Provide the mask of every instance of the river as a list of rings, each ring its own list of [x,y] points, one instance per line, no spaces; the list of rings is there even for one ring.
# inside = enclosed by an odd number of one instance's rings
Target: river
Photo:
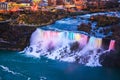
[[[61,62],[41,57],[42,58],[27,57],[26,55],[18,53],[19,52],[4,51],[0,51],[0,80],[119,80],[120,78],[120,69],[109,68],[97,67],[92,67],[82,66],[78,64],[73,63]]]

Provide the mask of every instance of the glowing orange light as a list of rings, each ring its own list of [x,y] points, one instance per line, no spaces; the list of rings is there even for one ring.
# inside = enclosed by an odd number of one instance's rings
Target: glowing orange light
[[[33,6],[31,6],[31,10],[33,11],[37,11],[38,9],[38,4],[34,3],[33,2]]]
[[[14,12],[18,11],[19,8],[20,7],[16,6],[14,7],[9,11]]]
[[[7,0],[0,0],[0,2],[5,2]]]
[[[33,11],[37,11],[38,10],[38,6],[36,5],[34,6],[32,6],[31,9]]]
[[[77,9],[81,10],[81,9],[85,8],[85,4],[86,0],[74,0],[75,4]]]

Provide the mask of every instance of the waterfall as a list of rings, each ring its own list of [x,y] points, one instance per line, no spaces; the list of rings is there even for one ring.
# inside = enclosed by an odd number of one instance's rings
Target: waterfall
[[[57,60],[71,62],[75,62],[88,66],[102,66],[99,63],[99,57],[104,51],[104,49],[102,49],[102,38],[90,37],[89,37],[86,35],[78,33],[67,31],[51,31],[47,30],[37,29],[32,35],[30,41],[30,46],[26,48],[25,54],[26,53],[28,55],[38,57],[43,56],[47,57],[51,59],[55,59]],[[112,39],[109,46],[109,50],[110,50],[114,49],[115,41],[113,40]]]
[[[110,41],[109,50],[114,50],[115,46],[115,40],[112,40]]]

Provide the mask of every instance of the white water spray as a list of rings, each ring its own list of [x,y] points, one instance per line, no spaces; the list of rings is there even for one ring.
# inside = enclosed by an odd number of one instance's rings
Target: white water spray
[[[48,31],[47,31],[39,29],[37,29],[32,35],[30,41],[30,46],[26,49],[26,53],[27,55],[31,55],[36,57],[45,56],[51,59],[56,59],[62,61],[73,62],[77,62],[81,64],[83,64],[89,66],[102,66],[99,63],[99,57],[104,51],[102,49],[102,39],[100,38],[90,37],[90,38],[87,36],[86,35],[72,32],[65,31],[65,32]],[[110,48],[112,48],[111,46]]]

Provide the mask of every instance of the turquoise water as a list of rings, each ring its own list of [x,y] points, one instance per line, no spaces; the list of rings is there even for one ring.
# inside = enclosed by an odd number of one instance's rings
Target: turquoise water
[[[23,54],[17,53],[19,52],[5,51],[0,51],[0,80],[120,80],[120,69],[105,68],[101,67],[87,67],[74,63],[58,62],[60,61],[51,60],[44,58],[45,57],[37,58],[29,57]]]

